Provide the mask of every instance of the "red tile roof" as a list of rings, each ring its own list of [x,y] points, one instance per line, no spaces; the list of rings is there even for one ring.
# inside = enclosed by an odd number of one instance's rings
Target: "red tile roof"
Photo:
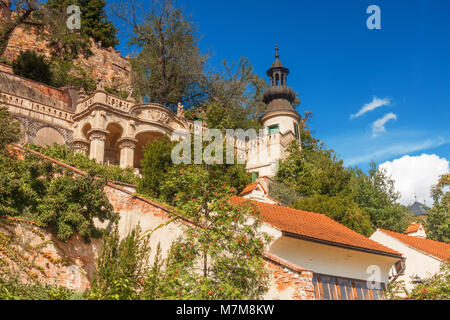
[[[266,193],[265,189],[264,189],[260,183],[256,182],[254,182],[244,188],[244,189],[241,193],[241,195],[244,195],[249,193],[256,189],[258,186],[259,185],[260,185],[264,193]]]
[[[417,232],[419,229],[421,225],[421,223],[416,223],[409,225],[406,231],[407,234]],[[423,226],[421,227],[425,230]]]
[[[407,245],[421,251],[431,255],[443,261],[450,262],[450,244],[427,239],[420,238],[382,229],[378,229],[381,231],[401,241]]]
[[[342,245],[353,249],[367,251],[387,255],[401,256],[402,254],[378,243],[344,226],[323,214],[308,212],[286,207],[248,200],[240,197],[235,196],[230,199],[233,204],[237,205],[241,205],[247,202],[255,204],[259,210],[263,221],[277,228],[283,232],[299,236],[308,240],[325,242],[331,245]]]

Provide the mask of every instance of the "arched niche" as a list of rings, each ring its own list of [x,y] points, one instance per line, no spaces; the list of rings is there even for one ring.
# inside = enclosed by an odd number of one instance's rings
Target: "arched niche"
[[[63,136],[60,132],[53,128],[49,127],[43,127],[37,131],[36,136],[34,143],[41,146],[52,145],[56,143],[57,144],[63,145],[65,144],[65,140]]]
[[[107,125],[106,129],[108,132],[105,143],[105,163],[112,165],[120,165],[120,150],[118,145],[118,141],[120,140],[123,135],[124,130],[120,124],[115,123],[111,123]]]
[[[147,132],[142,132],[137,134],[135,137],[136,141],[137,140],[134,157],[134,167],[140,169],[141,169],[141,162],[144,156],[144,152],[145,146],[149,144],[154,142],[155,140],[164,136],[165,135],[163,132],[159,131],[145,131]]]

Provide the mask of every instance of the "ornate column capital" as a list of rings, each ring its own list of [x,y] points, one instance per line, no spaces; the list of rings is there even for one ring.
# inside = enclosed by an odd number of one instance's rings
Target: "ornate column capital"
[[[73,149],[76,151],[83,151],[81,152],[87,153],[89,150],[89,145],[90,145],[89,141],[88,141],[84,139],[75,139],[73,142]]]
[[[126,137],[119,139],[118,142],[119,149],[127,148],[129,149],[133,149],[133,151],[136,147],[136,143],[137,145],[138,140],[133,138],[127,137]]]
[[[105,141],[107,136],[110,133],[106,130],[100,129],[92,129],[88,131],[89,140],[91,141],[96,140]]]

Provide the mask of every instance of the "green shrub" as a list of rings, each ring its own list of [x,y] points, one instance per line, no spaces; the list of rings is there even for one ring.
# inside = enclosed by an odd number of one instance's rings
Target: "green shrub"
[[[53,77],[51,70],[50,64],[44,56],[37,55],[34,51],[28,50],[21,53],[12,64],[13,70],[15,74],[23,77],[43,83],[51,85]]]

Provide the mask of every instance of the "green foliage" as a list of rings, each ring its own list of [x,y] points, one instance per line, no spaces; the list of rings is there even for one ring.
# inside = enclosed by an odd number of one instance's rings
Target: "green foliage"
[[[277,180],[291,187],[296,191],[304,196],[311,196],[316,194],[334,196],[348,192],[349,182],[352,176],[350,171],[345,168],[342,160],[337,160],[337,156],[330,150],[327,150],[321,146],[316,146],[313,150],[306,149],[300,150],[299,145],[297,141],[293,141],[288,148],[290,155],[286,160],[281,162],[277,176]]]
[[[104,232],[102,250],[97,260],[95,272],[91,290],[85,295],[92,300],[133,300],[145,298],[142,294],[143,287],[149,272],[150,272],[148,264],[150,252],[149,237],[142,236],[140,227],[133,230],[124,240],[120,240],[117,224],[114,228],[111,232]]]
[[[41,226],[48,229],[62,240],[69,240],[76,231],[87,240],[92,237],[97,237],[99,232],[92,221],[96,218],[101,221],[118,219],[103,190],[105,182],[91,177],[75,176],[71,170],[61,168],[53,165],[49,161],[43,160],[32,154],[25,153],[25,160],[19,161],[12,157],[0,156],[0,166],[2,173],[0,180],[0,198],[3,202],[0,206],[0,216],[22,216],[39,222]]]
[[[169,168],[173,166],[171,158],[171,152],[174,145],[167,136],[164,136],[156,140],[152,143],[147,145],[144,150],[144,157],[141,163],[142,169],[142,178],[139,183],[138,192],[156,198],[160,197],[160,186],[166,179]]]
[[[358,206],[350,197],[346,197],[338,196],[332,197],[325,195],[314,195],[314,196],[302,199],[296,202],[294,207],[298,209],[325,214],[334,220],[355,231],[366,236],[370,236],[374,231],[372,228],[370,218],[366,212],[360,208]]]
[[[55,144],[52,146],[47,146],[43,147],[30,144],[26,146],[45,155],[73,166],[89,173],[93,176],[99,177],[111,181],[115,181],[138,185],[139,179],[134,173],[134,168],[129,168],[124,169],[117,166],[98,164],[95,160],[91,160],[88,156],[78,153],[68,146]]]
[[[25,284],[15,277],[11,277],[11,275],[0,275],[0,300],[69,300],[74,296],[74,292],[63,287],[42,284],[36,281],[32,283]]]
[[[56,87],[61,87],[65,86],[70,87],[74,87],[79,89],[83,88],[88,94],[92,93],[96,88],[96,81],[93,79],[92,72],[77,64],[72,61],[58,58],[53,58],[51,62],[51,67],[53,78],[52,85]]]
[[[21,135],[20,128],[17,122],[13,118],[10,114],[5,107],[1,106],[2,99],[0,96],[0,152],[5,153],[7,144],[8,145],[19,141]]]
[[[239,62],[228,64],[225,60],[223,64],[224,73],[212,73],[208,75],[205,87],[207,94],[205,120],[210,128],[225,129],[260,129],[261,125],[259,121],[265,110],[266,106],[263,101],[263,91],[267,86],[264,80],[255,74],[252,66],[247,58],[241,58]]]
[[[53,178],[47,187],[46,194],[37,206],[37,212],[34,217],[41,225],[50,229],[52,233],[58,236],[58,238],[64,241],[70,239],[76,231],[88,241],[91,237],[99,237],[99,230],[95,227],[93,218],[97,218],[100,222],[113,221],[118,217],[103,190],[106,183],[101,180],[97,180],[92,176],[74,178],[71,172],[67,172],[64,176]]]
[[[325,147],[323,143],[313,137],[306,122],[301,130],[301,152],[297,142],[293,142],[288,150],[290,154],[288,158],[281,162],[276,178],[280,182],[291,188],[304,198],[296,202],[295,206],[300,209],[323,213],[352,229],[365,235],[370,235],[370,232],[377,228],[382,228],[398,232],[404,232],[411,218],[406,208],[398,203],[399,194],[395,192],[393,180],[388,177],[385,172],[379,169],[376,164],[372,163],[368,175],[356,168],[345,168],[342,161],[337,156],[334,151]],[[311,112],[306,112],[304,122],[311,118]]]
[[[80,34],[73,32],[79,36],[93,39],[97,42],[101,43],[102,47],[106,48],[110,47],[114,47],[119,44],[119,40],[117,37],[117,30],[107,16],[105,11],[106,1],[102,0],[48,0],[45,7],[53,12],[53,17],[57,13],[61,14],[66,21],[68,17],[66,11],[68,6],[73,5],[78,5],[81,10],[81,27]]]
[[[183,216],[191,220],[197,227],[188,228],[183,237],[174,242],[168,258],[168,271],[173,277],[167,290],[170,297],[177,296],[182,299],[260,299],[267,289],[267,276],[262,255],[267,236],[257,231],[261,223],[258,210],[251,206],[234,206],[230,203],[229,199],[236,191],[218,177],[213,171],[201,166],[179,166],[176,173],[162,187],[162,194],[167,190],[178,189],[173,202]]]
[[[353,184],[353,197],[355,202],[369,214],[374,228],[382,228],[397,232],[403,233],[409,224],[410,215],[407,209],[403,206],[397,203],[399,196],[394,187],[394,181],[386,175],[385,171],[379,169],[372,161],[368,176],[361,171],[356,169]]]
[[[0,212],[0,216],[21,216],[37,220],[42,226],[51,230],[62,240],[68,240],[76,231],[86,239],[97,235],[98,231],[95,227],[93,221],[95,217],[101,221],[117,219],[117,217],[103,190],[105,181],[94,179],[92,174],[86,177],[74,175],[73,171],[54,165],[49,161],[41,158],[29,152],[24,152],[23,160],[19,160],[15,152],[6,152],[4,144],[0,156]],[[11,117],[6,110],[0,108],[0,142],[6,144],[17,140],[17,124],[11,121]],[[43,148],[52,156],[57,154],[66,159],[76,159],[75,154],[61,146]]]
[[[129,96],[129,92],[115,88],[105,86],[104,89],[106,91],[111,94],[118,96],[124,99],[127,99]]]
[[[196,34],[197,30],[193,23],[185,18],[181,10],[175,7],[171,0],[163,0],[159,1],[153,1],[150,12],[146,13],[143,22],[139,24],[131,18],[136,17],[136,12],[130,12],[128,6],[124,4],[122,8],[117,9],[118,15],[133,26],[135,35],[130,42],[142,49],[132,61],[133,81],[136,94],[142,97],[147,101],[156,102],[174,108],[179,102],[183,102],[185,106],[194,105],[200,96],[197,90],[201,80],[205,58],[201,54],[197,44],[198,39]]]
[[[52,73],[50,68],[50,64],[44,56],[41,56],[31,50],[26,50],[28,51],[21,52],[18,57],[14,60],[12,64],[13,70],[16,75],[43,83],[48,84],[52,84]]]
[[[450,300],[450,264],[446,263],[443,263],[439,272],[425,279],[420,283],[416,284],[414,288],[409,292],[405,287],[404,281],[391,282],[386,293],[387,298],[391,300]]]
[[[428,210],[425,225],[427,232],[427,237],[430,239],[447,243],[450,242],[450,191],[447,189],[450,185],[450,174],[445,174],[440,177],[439,183],[432,187],[432,195],[435,202],[432,208]]]
[[[178,143],[172,143],[167,137],[161,137],[145,147],[144,156],[142,162],[142,176],[138,188],[138,192],[153,198],[158,198],[162,201],[171,204],[176,193],[182,191],[182,185],[174,185],[169,188],[162,190],[161,186],[171,179],[173,175],[177,174],[179,168],[172,161],[172,150]],[[251,175],[245,169],[245,165],[238,164],[236,160],[234,164],[216,164],[209,166],[209,170],[215,175],[220,178],[222,182],[227,184],[236,189],[238,192],[243,190],[251,181]],[[194,139],[191,140],[191,155],[194,151]],[[207,147],[204,142],[202,152]],[[182,157],[188,157],[187,155],[181,154]],[[188,166],[194,167],[197,165],[193,164]],[[225,160],[225,149],[223,149]]]

